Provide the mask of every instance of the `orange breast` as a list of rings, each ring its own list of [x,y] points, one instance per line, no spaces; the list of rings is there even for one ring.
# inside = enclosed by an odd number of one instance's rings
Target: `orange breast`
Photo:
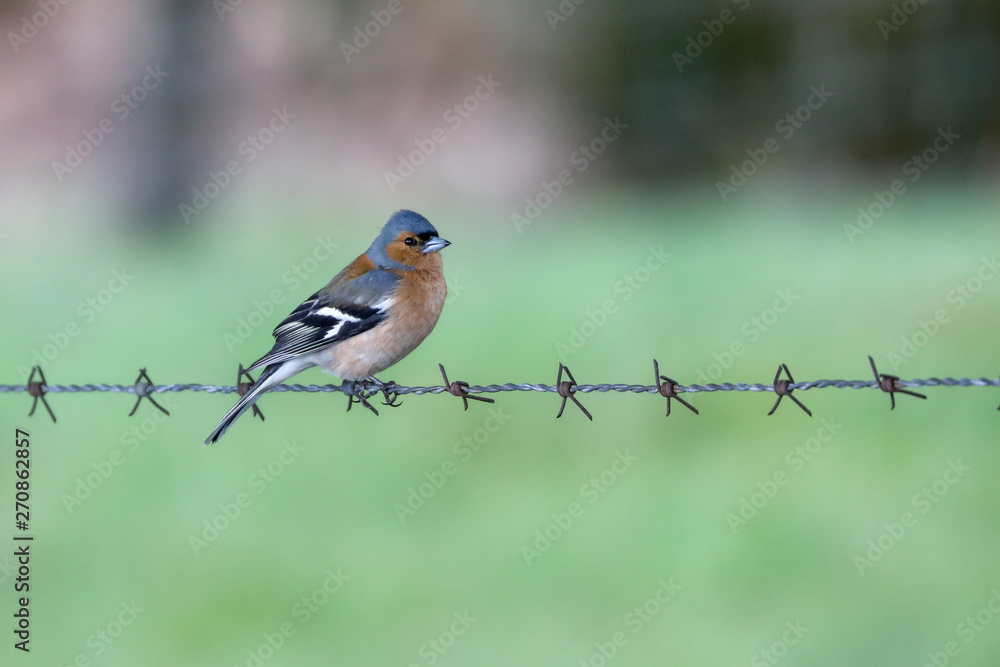
[[[400,272],[401,278],[395,291],[395,301],[386,320],[372,329],[329,348],[324,354],[324,369],[342,379],[365,379],[383,371],[404,357],[420,344],[433,329],[439,319],[447,293],[444,277],[439,265],[436,270],[420,270]]]

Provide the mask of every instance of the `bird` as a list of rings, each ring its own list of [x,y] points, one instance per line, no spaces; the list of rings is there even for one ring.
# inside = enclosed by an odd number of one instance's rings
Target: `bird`
[[[272,334],[275,339],[272,349],[252,364],[247,371],[263,367],[261,375],[249,390],[223,418],[205,441],[206,445],[215,443],[245,411],[252,407],[263,393],[303,370],[316,366],[344,380],[354,391],[358,380],[371,382],[384,392],[393,384],[378,381],[375,376],[412,352],[433,330],[441,314],[447,293],[440,251],[450,245],[423,215],[404,209],[393,214],[368,249],[344,268],[324,287],[305,300],[277,325]],[[373,410],[366,402],[363,390],[357,399]]]

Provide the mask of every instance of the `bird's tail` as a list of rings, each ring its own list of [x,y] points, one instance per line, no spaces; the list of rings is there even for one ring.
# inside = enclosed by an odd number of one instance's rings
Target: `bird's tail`
[[[286,361],[273,364],[267,366],[253,386],[236,404],[225,416],[205,441],[205,445],[214,444],[246,410],[250,409],[264,392],[302,370],[300,366]]]

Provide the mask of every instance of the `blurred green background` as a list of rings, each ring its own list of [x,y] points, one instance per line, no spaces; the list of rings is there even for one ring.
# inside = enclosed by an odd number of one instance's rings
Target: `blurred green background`
[[[870,379],[867,354],[886,372],[911,377],[996,377],[998,212],[998,12],[994,3],[642,3],[207,3],[175,2],[119,4],[0,3],[1,47],[0,301],[5,313],[0,383],[19,384],[40,360],[50,383],[129,383],[143,366],[157,383],[231,383],[236,369],[266,352],[274,324],[365,248],[395,208],[418,209],[454,244],[442,253],[451,294],[436,330],[413,354],[382,375],[405,385],[439,384],[438,362],[469,383],[553,382],[561,360],[581,382],[651,383],[653,358],[677,382],[770,382],[780,362],[798,379]],[[10,630],[0,663],[40,665],[692,665],[995,664],[1000,654],[998,390],[931,387],[926,401],[900,395],[895,412],[876,389],[799,391],[813,419],[786,400],[770,418],[771,392],[687,395],[699,417],[654,395],[581,394],[593,423],[571,405],[557,422],[555,394],[503,393],[492,406],[441,395],[411,396],[376,417],[337,394],[269,394],[260,401],[266,422],[244,416],[215,447],[200,444],[234,400],[231,395],[160,394],[170,418],[121,394],[50,395],[56,425],[23,394],[0,394],[6,506],[2,540],[13,535],[14,430],[30,431],[32,459],[31,653],[16,651]],[[0,559],[4,615],[13,627],[15,561],[9,540]],[[313,368],[295,382],[337,382]]]

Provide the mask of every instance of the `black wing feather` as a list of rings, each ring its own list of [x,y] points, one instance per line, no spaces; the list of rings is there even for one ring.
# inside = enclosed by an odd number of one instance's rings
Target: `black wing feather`
[[[380,308],[352,303],[334,303],[333,297],[316,293],[301,304],[275,328],[273,334],[276,341],[270,352],[255,362],[248,370],[281,362],[297,356],[319,350],[373,328],[385,319],[387,313]]]

